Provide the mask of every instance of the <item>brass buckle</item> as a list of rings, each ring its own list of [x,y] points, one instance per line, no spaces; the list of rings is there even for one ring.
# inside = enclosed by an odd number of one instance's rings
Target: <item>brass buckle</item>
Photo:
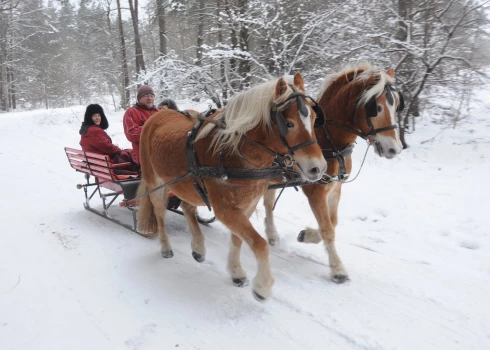
[[[285,154],[284,157],[284,165],[288,168],[289,168],[293,167],[294,163],[294,161],[293,157],[289,154]]]

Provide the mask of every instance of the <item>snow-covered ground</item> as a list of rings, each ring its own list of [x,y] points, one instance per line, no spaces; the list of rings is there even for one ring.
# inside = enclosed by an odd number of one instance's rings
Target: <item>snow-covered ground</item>
[[[285,191],[274,213],[282,240],[280,245],[271,249],[271,262],[276,282],[271,300],[262,305],[252,297],[250,286],[241,289],[233,286],[226,270],[229,234],[221,223],[203,227],[207,248],[206,262],[199,264],[191,256],[189,233],[183,216],[167,213],[167,225],[175,256],[171,259],[161,259],[158,241],[143,238],[83,209],[83,192],[74,188],[84,177],[70,168],[63,150],[64,146],[77,147],[84,107],[0,114],[0,209],[2,232],[0,238],[0,349],[71,349],[210,349],[490,349],[490,217],[488,201],[490,197],[490,109],[481,103],[472,119],[443,132],[426,118],[417,124],[418,131],[407,138],[411,147],[392,161],[378,158],[371,149],[358,180],[344,186],[337,231],[337,247],[352,280],[340,286],[329,280],[328,260],[321,245],[306,245],[296,242],[297,233],[306,226],[316,226],[305,197],[292,189]],[[129,147],[122,130],[122,112],[106,111],[110,122],[109,134],[121,147]],[[246,246],[241,256],[249,278],[255,275],[255,259]],[[252,219],[259,232],[264,233],[264,210],[261,204]],[[365,151],[364,142],[359,142],[354,154],[356,171]],[[180,107],[205,108],[180,101]]]

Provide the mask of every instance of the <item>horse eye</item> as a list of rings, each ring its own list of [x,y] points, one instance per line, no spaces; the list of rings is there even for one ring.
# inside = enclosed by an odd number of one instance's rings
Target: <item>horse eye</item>
[[[377,111],[379,114],[382,110],[383,109],[381,105],[377,105]]]
[[[289,128],[294,128],[294,123],[288,121],[287,123],[286,121],[286,126]]]

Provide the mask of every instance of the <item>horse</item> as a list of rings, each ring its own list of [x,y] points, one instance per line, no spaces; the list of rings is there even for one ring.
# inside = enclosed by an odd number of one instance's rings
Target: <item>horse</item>
[[[292,160],[297,165],[304,180],[313,182],[319,180],[326,169],[327,164],[315,139],[314,126],[316,115],[312,101],[306,98],[303,79],[300,73],[295,73],[290,86],[284,78],[273,79],[253,87],[232,97],[226,107],[207,117],[199,130],[199,121],[172,110],[163,110],[157,113],[146,122],[142,130],[140,144],[140,156],[142,180],[137,193],[141,196],[168,182],[168,186],[142,197],[139,209],[139,230],[151,237],[159,235],[162,257],[171,258],[173,253],[164,225],[167,194],[169,190],[182,200],[182,209],[190,229],[192,257],[199,262],[204,261],[206,252],[203,235],[196,219],[196,207],[207,205],[213,209],[215,215],[231,232],[231,241],[228,259],[228,268],[233,285],[243,287],[249,283],[240,262],[240,251],[243,240],[247,243],[256,257],[258,269],[252,284],[253,296],[261,302],[270,296],[274,281],[269,262],[269,248],[266,240],[255,230],[249,219],[260,199],[266,193],[271,177],[282,176],[274,162],[282,159],[283,166],[290,165]]]
[[[341,189],[347,174],[351,173],[352,165],[351,155],[357,136],[362,137],[372,144],[377,155],[391,160],[403,150],[396,125],[396,112],[404,109],[403,95],[392,87],[394,80],[394,69],[383,71],[366,62],[354,67],[348,67],[325,78],[318,97],[318,102],[325,115],[325,125],[314,130],[328,164],[327,175],[331,177],[336,176],[341,180],[323,184],[321,183],[302,186],[302,190],[307,197],[311,208],[318,223],[319,229],[307,228],[298,234],[298,242],[317,243],[323,241],[329,260],[332,281],[342,283],[349,279],[348,274],[335,248],[335,228],[338,222],[337,212],[341,194]],[[272,212],[276,197],[275,190],[269,190],[264,197],[266,234],[270,245],[276,244],[279,239],[275,226]]]

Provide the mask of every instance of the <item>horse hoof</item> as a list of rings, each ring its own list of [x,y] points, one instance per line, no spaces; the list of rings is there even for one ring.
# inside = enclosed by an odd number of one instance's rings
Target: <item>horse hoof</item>
[[[349,280],[349,277],[347,275],[341,274],[334,274],[332,277],[332,279],[335,283],[340,284],[341,284]]]
[[[173,251],[171,250],[167,251],[161,251],[162,257],[165,258],[172,258],[174,255]]]
[[[198,253],[193,251],[192,254],[193,258],[198,262],[200,263],[204,261],[205,260],[205,256],[202,255]]]
[[[254,291],[253,290],[253,295],[256,300],[260,302],[263,302],[267,299],[256,292]]]
[[[274,246],[277,244],[277,240],[272,238],[268,240],[269,244],[269,245]]]
[[[297,238],[298,243],[299,242],[304,242],[305,234],[306,236],[306,232],[307,231],[303,230],[301,231],[300,232]]]
[[[241,278],[233,278],[232,281],[234,286],[239,287],[244,287],[248,285],[248,279],[245,277]]]

